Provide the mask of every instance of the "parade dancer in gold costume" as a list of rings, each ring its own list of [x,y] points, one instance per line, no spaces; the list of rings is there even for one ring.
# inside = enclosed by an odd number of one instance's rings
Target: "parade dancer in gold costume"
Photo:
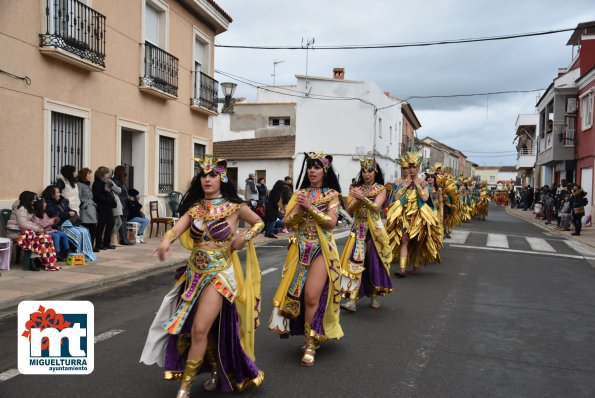
[[[254,360],[254,332],[258,322],[260,307],[260,272],[252,239],[263,230],[264,225],[259,217],[246,206],[238,196],[236,188],[228,180],[225,160],[206,156],[196,160],[200,170],[182,200],[179,208],[182,215],[173,228],[166,233],[156,251],[159,257],[163,261],[173,242],[179,238],[183,246],[192,251],[187,264],[176,271],[176,282],[172,290],[166,295],[151,327],[140,361],[149,364],[157,363],[164,368],[164,379],[182,381],[176,398],[188,398],[193,383],[199,372],[208,371],[211,375],[204,385],[204,390],[211,391],[219,387],[224,391],[242,390],[249,386],[259,386],[265,376],[256,366]],[[248,242],[245,278],[237,253]],[[253,225],[242,235],[236,235],[239,219]]]
[[[339,307],[341,296],[340,276],[341,272],[337,247],[331,231],[337,225],[337,215],[340,205],[340,187],[335,173],[331,165],[333,159],[331,155],[318,152],[311,152],[305,157],[306,175],[298,190],[293,195],[287,206],[284,223],[295,232],[289,242],[288,253],[283,269],[281,282],[273,299],[273,311],[268,327],[284,338],[290,335],[304,335],[305,341],[301,362],[301,366],[312,366],[320,343],[329,339],[339,339],[344,335],[339,322]],[[303,167],[298,181],[299,185],[303,171]]]
[[[390,278],[390,263],[392,259],[392,252],[387,234],[380,216],[386,197],[386,190],[381,169],[372,157],[360,158],[361,170],[357,177],[357,184],[351,188],[348,198],[348,212],[354,216],[354,222],[341,257],[342,281],[342,289],[350,299],[340,306],[355,313],[356,308],[356,301],[363,296],[371,297],[370,306],[375,309],[381,307],[376,296],[391,293],[393,288]]]
[[[434,206],[430,193],[430,186],[419,178],[418,173],[421,157],[418,152],[410,151],[405,154],[409,167],[409,175],[401,184],[394,196],[395,200],[389,207],[387,215],[387,229],[391,243],[399,253],[399,270],[395,276],[402,277],[406,276],[406,267],[409,262],[413,267],[413,273],[417,273],[421,264],[439,261],[439,252],[442,246],[440,235],[440,222],[434,211]]]

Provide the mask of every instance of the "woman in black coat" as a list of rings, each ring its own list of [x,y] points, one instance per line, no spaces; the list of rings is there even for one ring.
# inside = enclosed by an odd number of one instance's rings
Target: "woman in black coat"
[[[111,236],[114,225],[114,218],[111,210],[117,205],[111,191],[107,185],[107,181],[110,173],[107,167],[101,166],[96,171],[94,181],[92,186],[93,198],[97,205],[97,215],[98,219],[96,235],[95,249],[99,250],[110,249],[116,249],[111,243]]]
[[[575,232],[571,233],[571,235],[580,236],[581,229],[582,225],[582,218],[585,214],[584,206],[588,205],[588,201],[586,198],[586,193],[581,187],[577,185],[574,189],[571,197],[572,219],[575,228]]]
[[[273,232],[275,223],[280,216],[279,213],[279,201],[285,206],[289,201],[289,197],[286,190],[284,188],[285,182],[278,180],[269,193],[266,203],[264,220],[266,224],[265,233],[265,237],[274,238],[278,238]]]
[[[123,213],[121,217],[122,219],[122,224],[119,230],[120,239],[123,245],[132,245],[128,238],[127,223],[129,210],[128,205],[129,198],[128,189],[126,185],[127,172],[125,167],[119,164],[114,170],[114,176],[113,181],[121,190],[119,194],[119,198],[122,205],[122,209]]]

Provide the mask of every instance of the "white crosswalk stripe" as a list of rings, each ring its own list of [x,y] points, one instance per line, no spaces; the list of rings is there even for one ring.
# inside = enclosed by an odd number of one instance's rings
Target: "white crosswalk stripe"
[[[464,244],[466,241],[470,233],[470,231],[461,231],[455,230],[450,232],[451,238],[445,240],[446,243],[455,244]]]
[[[529,244],[532,250],[536,251],[549,252],[553,253],[557,251],[545,240],[545,239],[533,237],[526,237],[525,239]]]
[[[487,246],[491,247],[508,248],[509,248],[508,240],[506,235],[502,234],[495,234],[489,233],[487,237]]]
[[[539,237],[530,237],[519,235],[510,235],[499,233],[493,233],[465,230],[455,230],[450,232],[452,238],[444,240],[444,244],[453,248],[474,249],[542,255],[546,255],[571,258],[584,258],[590,260],[595,259],[595,248],[583,243],[572,240],[550,238],[549,235],[545,238]]]

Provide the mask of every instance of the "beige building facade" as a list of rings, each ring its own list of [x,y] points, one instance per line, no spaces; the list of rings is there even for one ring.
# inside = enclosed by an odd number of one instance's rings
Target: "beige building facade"
[[[193,157],[212,150],[212,116],[217,114],[218,83],[214,80],[214,37],[228,28],[232,18],[212,0],[133,0],[116,2],[104,0],[6,0],[3,4],[0,16],[0,51],[2,55],[2,70],[15,76],[0,73],[0,106],[3,110],[0,122],[0,167],[5,171],[0,190],[0,205],[6,209],[24,189],[39,192],[54,180],[62,165],[71,164],[78,168],[106,166],[112,169],[121,163],[129,167],[129,186],[139,190],[145,201],[159,200],[165,203],[168,192],[186,190],[194,172]]]

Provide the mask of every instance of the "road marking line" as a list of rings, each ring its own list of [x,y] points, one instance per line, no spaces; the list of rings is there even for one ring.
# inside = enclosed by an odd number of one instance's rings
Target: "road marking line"
[[[532,250],[536,251],[551,252],[556,252],[556,251],[548,242],[541,238],[529,237],[525,237],[526,240],[529,244]]]
[[[591,260],[595,260],[595,257],[590,257],[579,255],[575,255],[555,253],[544,252],[528,251],[511,249],[497,248],[477,246],[465,245],[450,244],[449,247],[468,249],[475,249],[480,250],[495,251],[515,253],[529,254],[538,255],[559,257]]]
[[[575,241],[569,240],[562,241],[572,249],[581,254],[586,255],[594,256],[595,254],[595,249],[590,248],[585,245]]]
[[[450,231],[451,238],[447,238],[446,242],[448,243],[457,244],[464,244],[466,241],[470,233],[470,231],[461,231],[453,230],[455,231]]]
[[[502,234],[500,234],[488,233],[487,240],[487,246],[491,247],[508,248],[509,248],[509,245],[508,240],[506,235]]]
[[[97,343],[108,339],[124,332],[124,330],[114,329],[113,329],[99,335],[95,337],[94,342]]]
[[[261,272],[261,275],[265,275],[267,274],[275,271],[279,269],[278,268],[272,267],[273,268],[269,268]]]
[[[1,373],[0,374],[0,382],[2,382],[10,379],[20,374],[21,373],[17,370],[19,369],[11,369]]]

